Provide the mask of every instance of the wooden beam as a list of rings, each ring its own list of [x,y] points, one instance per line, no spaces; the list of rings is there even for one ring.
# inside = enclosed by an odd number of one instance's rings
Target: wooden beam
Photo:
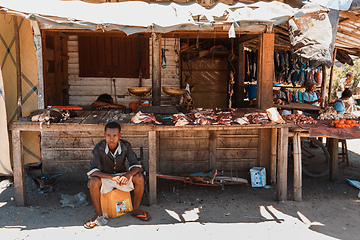
[[[22,143],[22,138],[20,130],[13,130],[12,133],[12,146],[13,150],[12,151],[14,167],[14,186],[15,198],[15,202],[17,206],[25,206],[26,204],[26,187],[25,182],[24,165],[22,151],[23,146]]]
[[[16,58],[16,62],[17,82],[17,112],[18,120],[21,116],[22,118],[22,84],[21,69],[21,65],[20,46],[20,38],[18,21],[16,16],[13,17],[14,25],[15,38]]]
[[[302,200],[302,169],[301,142],[301,138],[299,133],[296,133],[293,138],[293,148],[294,154],[293,152],[294,160],[294,195],[295,201],[301,202]]]
[[[161,34],[153,33],[152,36],[152,99],[153,97],[152,104],[154,106],[160,106],[161,104],[161,38],[162,38]]]
[[[270,182],[271,184],[275,184],[276,183],[276,179],[277,167],[276,168],[277,162],[276,163],[277,153],[277,129],[275,128],[273,129],[271,129],[271,148],[270,167]]]
[[[209,131],[209,169],[216,169],[217,151],[217,135],[216,131]]]
[[[287,128],[279,128],[278,135],[278,150],[277,181],[277,200],[280,201],[286,201],[287,199],[287,181],[288,159],[288,139],[289,129]]]
[[[41,32],[37,21],[32,21],[31,19],[31,25],[33,30],[33,34],[35,46],[35,50],[37,62],[38,82],[38,109],[43,109],[45,108],[44,99],[44,83],[43,68],[42,47],[42,41]]]
[[[322,67],[322,76],[321,91],[321,98],[322,98],[324,102],[322,103],[322,107],[326,106],[325,105],[326,88],[327,80],[326,71],[326,67],[324,64]]]
[[[155,131],[149,131],[148,139],[149,143],[149,205],[153,205],[156,204],[157,200],[157,179],[156,175],[157,161],[157,154],[158,156],[157,149],[157,132]]]
[[[257,105],[259,109],[265,110],[273,105],[273,88],[274,66],[274,43],[275,33],[264,33],[259,36],[259,43],[258,50],[259,48],[258,57],[258,61],[257,68],[258,66],[257,93],[256,97],[257,101]]]
[[[329,104],[332,100],[331,94],[332,86],[333,79],[334,65],[336,57],[337,51],[336,47],[334,50],[333,59],[333,65],[331,67],[330,74],[329,87],[328,98],[328,102]]]
[[[244,43],[243,45],[242,43],[238,45],[238,69],[237,80],[235,84],[236,102],[235,106],[242,107],[244,106],[244,101],[245,95],[244,91],[245,69],[245,54]]]

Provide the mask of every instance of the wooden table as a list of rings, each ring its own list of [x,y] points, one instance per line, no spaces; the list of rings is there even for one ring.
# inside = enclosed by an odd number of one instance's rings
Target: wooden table
[[[134,124],[129,121],[131,114],[123,119],[117,119],[122,127],[122,132],[135,129],[148,132],[149,162],[149,200],[150,204],[156,204],[156,183],[157,161],[159,154],[159,133],[162,132],[190,130],[191,131],[207,131],[216,133],[216,131],[233,130],[260,129],[267,129],[271,134],[268,144],[271,149],[270,160],[271,158],[270,177],[272,183],[277,182],[277,199],[284,202],[287,198],[287,176],[288,142],[289,126],[286,124],[281,125],[273,124],[267,124],[266,126],[256,125],[241,126],[239,125],[226,126],[222,125],[209,125],[205,126],[189,125],[180,127],[145,124]],[[49,128],[44,124],[41,129],[39,123],[28,121],[17,121],[10,125],[10,129],[12,132],[12,141],[14,169],[15,200],[17,205],[26,206],[26,191],[24,169],[22,139],[22,132],[27,131],[45,132],[48,131],[58,132],[63,131],[103,131],[106,122],[113,119],[114,114],[110,111],[98,112],[92,111],[91,113],[87,112],[83,112],[81,116],[63,123],[52,123]],[[210,162],[216,163],[216,154],[210,152]],[[209,152],[214,145],[214,141],[210,139]]]

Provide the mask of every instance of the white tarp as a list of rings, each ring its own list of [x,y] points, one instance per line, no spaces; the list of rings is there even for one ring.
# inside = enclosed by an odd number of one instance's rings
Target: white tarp
[[[80,1],[38,0],[0,0],[0,10],[12,12],[37,21],[53,25],[75,28],[94,30],[101,29],[106,31],[113,30],[118,30],[123,31],[127,34],[131,34],[139,32],[167,32],[180,29],[196,30],[205,29],[211,29],[215,24],[233,23],[237,27],[246,25],[257,24],[275,25],[287,21],[294,16],[299,17],[304,14],[300,9],[293,8],[286,4],[275,1],[269,2],[259,2],[251,4],[239,3],[232,5],[228,5],[219,3],[209,8],[205,8],[196,3],[149,3],[138,1],[132,1],[116,3],[111,3],[93,4]],[[194,21],[198,16],[201,21]],[[223,20],[213,20],[220,18],[221,16]]]

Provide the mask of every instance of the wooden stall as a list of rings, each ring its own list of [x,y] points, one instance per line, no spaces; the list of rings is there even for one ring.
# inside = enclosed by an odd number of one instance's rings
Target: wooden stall
[[[278,177],[278,186],[285,185],[286,178],[282,177],[285,172],[276,173],[276,161],[279,161],[279,171],[283,171],[280,162],[287,163],[287,140],[288,124],[279,125],[270,123],[264,126],[254,124],[246,126],[235,125],[231,126],[217,125],[200,126],[192,125],[180,127],[130,123],[130,115],[126,114],[118,121],[122,126],[123,138],[131,142],[135,151],[138,152],[140,147],[144,147],[145,159],[144,164],[149,173],[150,204],[156,203],[156,171],[166,174],[189,173],[206,169],[214,169],[246,171],[254,166],[265,166],[268,171],[270,181],[275,182]],[[85,176],[87,171],[87,167],[90,161],[92,148],[103,134],[103,129],[106,122],[120,115],[115,109],[107,111],[87,111],[80,112],[78,117],[59,123],[54,123],[48,126],[26,120],[18,121],[11,125],[13,146],[15,197],[17,204],[26,205],[26,200],[24,176],[24,168],[22,158],[22,131],[40,131],[42,136],[43,173],[81,174]],[[278,189],[278,196],[286,196],[282,187]]]
[[[250,47],[257,52],[256,72],[257,80],[256,104],[254,108],[263,111],[273,105],[274,51],[276,46],[280,48],[284,46],[283,28],[275,28],[270,18],[268,23],[254,21],[235,28],[233,32],[233,40],[228,39],[233,24],[225,21],[225,17],[215,19],[222,23],[212,25],[210,30],[206,26],[199,28],[206,22],[201,22],[199,14],[197,27],[186,25],[158,31],[146,29],[139,26],[144,32],[138,32],[129,36],[121,32],[135,27],[117,24],[113,31],[103,31],[107,27],[95,25],[76,27],[73,23],[63,26],[56,24],[56,15],[54,21],[41,22],[41,17],[36,20],[40,22],[36,36],[38,49],[37,53],[39,70],[39,85],[46,90],[39,95],[39,106],[43,107],[57,105],[79,105],[87,107],[102,93],[108,93],[114,97],[114,101],[127,107],[134,101],[138,103],[149,100],[152,106],[172,105],[171,99],[161,91],[163,86],[182,88],[186,86],[186,76],[204,71],[211,72],[212,68],[202,68],[201,62],[220,62],[217,72],[210,78],[216,80],[216,88],[205,82],[194,86],[194,95],[201,104],[196,107],[242,107],[249,103],[244,103],[245,57],[245,48]],[[150,203],[156,203],[156,171],[166,174],[201,171],[213,168],[247,171],[254,166],[266,167],[269,173],[269,183],[277,183],[277,198],[281,201],[287,200],[287,157],[289,124],[268,124],[264,126],[254,124],[246,126],[234,125],[229,126],[217,125],[202,126],[190,125],[180,127],[143,124],[137,125],[131,123],[130,119],[132,115],[120,112],[103,110],[78,112],[78,117],[59,123],[53,123],[48,127],[25,119],[11,124],[13,147],[14,174],[16,202],[21,205],[26,204],[22,152],[22,132],[41,132],[41,154],[44,173],[81,174],[85,177],[93,146],[102,138],[104,125],[111,120],[118,121],[122,126],[123,138],[132,143],[137,154],[142,146],[145,151],[145,165],[149,168],[150,186]],[[206,57],[203,53],[217,47],[216,41],[225,40],[230,43],[226,54],[211,54]],[[152,87],[151,96],[136,96],[129,94],[128,88],[139,86]],[[180,54],[189,55],[190,50],[195,57],[191,61],[200,66],[192,73]],[[198,47],[204,39],[210,39],[213,43],[209,49],[202,49]],[[181,44],[193,40],[194,44],[181,49]],[[230,85],[235,89],[232,97]],[[41,34],[43,41],[38,41]],[[213,101],[207,106],[209,99]],[[297,176],[302,175],[297,171]]]

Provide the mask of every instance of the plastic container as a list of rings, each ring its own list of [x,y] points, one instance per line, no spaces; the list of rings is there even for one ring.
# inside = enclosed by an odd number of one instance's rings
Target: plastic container
[[[249,84],[248,87],[248,93],[249,101],[250,101],[255,98],[256,98],[257,89],[257,85],[255,84]]]
[[[133,211],[132,203],[131,199],[130,192],[126,192],[116,189],[115,189],[105,194],[101,194],[101,204],[103,212],[104,212],[111,218],[115,218],[123,215]]]
[[[252,187],[264,187],[266,184],[266,173],[265,168],[261,167],[254,167],[250,169],[250,173],[251,179]]]

